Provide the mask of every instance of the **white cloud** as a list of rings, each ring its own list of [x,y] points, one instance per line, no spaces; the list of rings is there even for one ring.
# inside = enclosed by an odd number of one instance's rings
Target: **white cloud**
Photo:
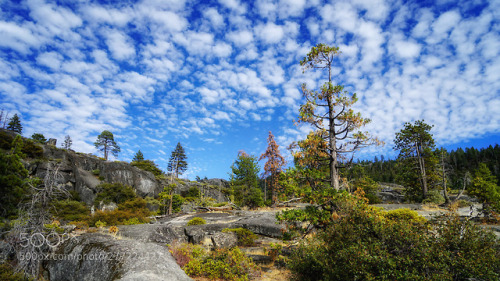
[[[417,57],[420,53],[421,48],[420,45],[413,42],[405,41],[398,41],[394,43],[394,46],[398,55],[403,58],[412,58]]]
[[[229,121],[231,120],[229,114],[225,112],[221,111],[217,111],[213,116],[214,119],[217,120],[224,120]]]
[[[157,10],[153,10],[149,7],[145,9],[143,17],[151,18],[155,23],[159,24],[160,29],[172,32],[177,32],[182,31],[187,28],[188,24],[187,20],[182,16],[176,13],[171,11]]]
[[[109,129],[123,136],[127,131],[143,138],[133,140],[122,137],[124,154],[136,151],[139,146],[147,147],[151,137],[155,146],[165,145],[169,141],[186,140],[194,148],[202,140],[206,151],[213,149],[206,142],[227,144],[226,138],[238,125],[258,128],[262,125],[273,127],[282,144],[305,137],[309,129],[292,127],[291,119],[295,118],[302,100],[300,85],[306,81],[310,89],[317,89],[325,80],[325,71],[302,71],[298,63],[318,42],[340,46],[342,53],[333,69],[334,80],[346,86],[346,90],[358,93],[360,100],[354,107],[373,120],[368,129],[389,143],[404,122],[422,118],[436,125],[434,134],[443,142],[458,142],[470,137],[499,131],[500,43],[497,20],[499,13],[494,3],[485,6],[448,4],[446,12],[432,5],[422,6],[416,2],[373,0],[333,1],[277,0],[257,0],[253,5],[237,0],[224,0],[208,5],[178,0],[145,0],[140,2],[99,4],[77,1],[70,6],[63,2],[27,1],[13,9],[11,5],[0,4],[0,70],[0,102],[4,107],[22,114],[27,133],[39,129],[48,135],[61,136],[71,133],[77,149],[93,151],[92,143],[100,130]],[[258,149],[238,140],[239,148],[223,145],[225,149]],[[151,152],[154,159],[161,159],[161,152]],[[378,154],[391,150],[384,147]],[[473,7],[477,13],[467,13]]]
[[[218,102],[226,97],[226,94],[220,91],[212,90],[204,87],[200,89],[199,92],[201,94],[203,102],[204,102],[208,104],[214,104]]]
[[[296,17],[301,15],[304,13],[304,9],[306,4],[306,0],[280,0],[279,2],[280,10],[279,8],[280,17],[285,18],[291,16]]]
[[[224,26],[224,17],[220,14],[219,14],[217,10],[213,8],[209,8],[203,12],[204,17],[206,17],[215,28],[220,28]]]
[[[455,11],[449,11],[442,14],[440,15],[436,21],[432,24],[433,30],[433,32],[437,34],[442,36],[442,34],[446,33],[452,29],[457,25],[461,18],[459,14]]]
[[[232,52],[232,48],[230,44],[218,42],[213,48],[213,51],[216,57],[226,57],[230,56]]]
[[[11,22],[0,21],[0,36],[3,40],[0,40],[0,46],[5,47],[11,48],[21,53],[28,53],[30,48],[39,44],[39,40],[37,38],[30,29],[23,27]]]
[[[83,13],[86,14],[89,23],[92,24],[103,22],[114,25],[121,26],[121,27],[127,24],[132,19],[129,11],[125,12],[120,11],[116,9],[108,8],[100,7],[102,6],[92,5],[94,6],[84,7],[82,10]]]
[[[268,24],[258,26],[257,29],[257,33],[258,35],[264,43],[268,44],[272,44],[277,43],[282,39],[284,35],[284,31],[282,26],[277,25],[271,22],[266,23]]]
[[[115,59],[120,60],[130,59],[131,57],[135,56],[135,49],[133,45],[132,40],[125,34],[117,30],[107,30],[105,33],[106,38],[106,42],[111,53],[111,54]]]
[[[56,70],[60,69],[63,58],[61,55],[55,52],[47,52],[45,53],[39,54],[39,55],[36,60],[40,64],[48,67],[52,69],[52,70]]]
[[[240,31],[232,32],[228,33],[227,38],[232,41],[235,45],[240,46],[244,46],[252,42],[253,40],[253,33],[250,31],[246,30],[242,30]]]
[[[219,0],[219,3],[235,12],[240,13],[240,14],[245,13],[246,9],[245,5],[240,3],[238,0]]]

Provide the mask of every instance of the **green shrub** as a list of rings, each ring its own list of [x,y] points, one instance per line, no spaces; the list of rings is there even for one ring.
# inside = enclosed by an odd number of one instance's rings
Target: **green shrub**
[[[65,199],[67,200],[58,200],[54,202],[54,209],[52,209],[52,214],[56,217],[61,220],[68,221],[80,221],[89,220],[90,212],[85,203],[80,201]]]
[[[43,149],[40,145],[29,139],[24,139],[23,147],[21,151],[24,154],[29,158],[34,159],[38,159],[43,158]]]
[[[0,148],[6,150],[11,150],[12,146],[12,143],[14,139],[12,136],[4,131],[0,131]]]
[[[73,225],[74,225],[76,230],[85,230],[89,228],[89,226],[87,222],[85,221],[74,221],[67,223]]]
[[[99,176],[100,174],[100,169],[94,169],[93,171],[92,169],[92,174],[96,176]]]
[[[219,202],[221,203],[216,203],[212,206],[215,207],[221,207],[226,206],[229,204],[226,202]]]
[[[377,193],[380,187],[378,183],[371,179],[370,177],[365,176],[356,180],[355,179],[354,185],[355,189],[362,188],[365,193],[365,197],[369,200],[369,204],[376,204],[381,202],[381,199],[377,197]]]
[[[76,201],[81,201],[81,198],[79,193],[75,190],[71,190],[69,191],[70,195],[70,199]]]
[[[64,233],[64,229],[60,227],[60,224],[58,223],[53,223],[49,224],[44,224],[44,226],[48,231],[52,230],[56,232],[61,234]]]
[[[182,191],[181,194],[181,196],[186,198],[190,197],[191,198],[199,198],[200,196],[200,191],[197,187],[193,186],[186,191]]]
[[[134,212],[136,211],[126,211],[118,209],[111,211],[96,211],[89,220],[89,226],[95,226],[96,222],[99,221],[105,222],[108,225],[118,225],[123,224],[131,219],[136,218],[138,219],[140,223],[148,223],[149,219],[143,215],[142,211]]]
[[[188,221],[187,225],[189,226],[194,225],[202,225],[206,224],[206,222],[203,218],[197,217],[196,217],[192,218],[192,219]]]
[[[465,280],[469,279],[488,280],[498,280],[500,276],[500,245],[493,234],[483,230],[469,221],[461,221],[459,217],[444,217],[434,222],[414,223],[415,217],[410,211],[390,212],[384,213],[368,207],[357,199],[346,195],[342,201],[337,202],[337,206],[342,206],[337,215],[325,226],[324,230],[319,230],[315,236],[301,242],[289,257],[288,265],[295,277],[301,280]]]
[[[384,213],[383,214],[384,217],[391,220],[398,221],[403,221],[419,223],[424,223],[427,221],[424,217],[419,215],[416,211],[405,208],[401,209],[397,209],[388,211]]]
[[[232,232],[236,233],[238,241],[238,246],[254,246],[255,244],[255,240],[257,239],[257,235],[256,235],[251,231],[247,229],[243,228],[239,228],[229,229],[227,228],[222,230],[222,232]]]
[[[433,189],[435,190],[429,190],[431,191],[427,192],[426,198],[421,202],[424,204],[443,204],[445,201],[445,199],[441,194],[439,190]]]
[[[0,263],[0,280],[5,281],[26,281],[30,280],[21,273],[20,272],[16,272],[15,270],[10,264],[1,262],[3,263]]]
[[[181,195],[177,194],[172,194],[174,195],[162,195],[161,199],[160,200],[160,212],[167,213],[168,207],[169,209],[170,200],[170,196],[173,196],[172,203],[172,209],[173,213],[177,213],[181,211],[181,208],[183,204],[186,200]],[[160,195],[162,194],[161,192]]]
[[[280,244],[276,243],[270,243],[270,247],[268,250],[266,247],[265,251],[268,256],[273,260],[271,261],[276,261],[279,256],[281,255],[283,248],[284,247]]]
[[[102,191],[98,192],[94,201],[96,208],[101,201],[107,204],[111,202],[116,202],[114,203],[120,204],[133,199],[138,198],[133,188],[129,186],[118,183],[104,183],[97,186]]]
[[[107,224],[106,222],[103,222],[99,220],[96,222],[95,221],[95,226],[99,228],[105,227]]]
[[[34,141],[41,144],[45,144],[47,141],[47,140],[43,134],[38,133],[34,133],[31,138]]]
[[[158,168],[157,164],[150,160],[143,160],[141,161],[134,161],[130,163],[131,165],[143,170],[148,171],[152,173],[156,176],[159,176],[163,174],[163,172],[162,170]]]
[[[136,217],[123,221],[123,225],[134,225],[140,224],[144,223],[142,222]]]
[[[208,253],[201,246],[186,244],[183,244],[170,247],[170,251],[177,262],[190,277],[199,277],[206,278],[210,280],[249,280],[250,277],[256,277],[260,275],[258,266],[253,263],[252,259],[246,256],[240,249],[236,248],[229,250],[226,249],[218,250]]]

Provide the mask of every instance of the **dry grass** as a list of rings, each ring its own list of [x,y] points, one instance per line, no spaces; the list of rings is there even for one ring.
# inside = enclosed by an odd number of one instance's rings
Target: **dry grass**
[[[261,277],[252,280],[259,281],[274,281],[291,280],[291,274],[290,270],[284,269],[274,269],[274,268],[269,272],[263,273]]]

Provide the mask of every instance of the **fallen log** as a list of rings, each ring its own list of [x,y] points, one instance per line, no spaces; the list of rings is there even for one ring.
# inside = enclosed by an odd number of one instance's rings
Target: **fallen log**
[[[287,201],[281,202],[276,205],[278,207],[288,206],[289,202],[290,203],[296,202],[302,200],[302,198],[293,198]]]

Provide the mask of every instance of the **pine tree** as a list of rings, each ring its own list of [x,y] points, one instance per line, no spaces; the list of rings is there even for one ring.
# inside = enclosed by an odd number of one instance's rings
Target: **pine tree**
[[[491,172],[485,163],[480,163],[478,168],[474,172],[474,177],[472,181],[472,185],[468,189],[468,194],[476,197],[480,199],[483,203],[483,211],[487,212],[491,209],[497,212],[500,212],[500,186],[497,185],[497,180],[495,176],[491,174]]]
[[[339,168],[341,168],[340,160],[345,159],[347,154],[351,153],[365,146],[380,143],[377,139],[371,138],[364,132],[358,130],[370,122],[369,119],[361,117],[360,113],[355,113],[351,108],[357,100],[356,94],[352,94],[344,90],[342,85],[333,85],[332,80],[332,68],[337,56],[340,52],[338,47],[331,47],[324,44],[317,44],[300,63],[304,71],[311,68],[316,69],[325,69],[328,73],[328,79],[321,88],[320,91],[314,91],[307,89],[306,84],[302,84],[302,93],[307,102],[300,107],[298,122],[310,123],[315,129],[313,135],[322,139],[327,146],[324,148],[320,148],[320,153],[326,155],[327,164],[329,168],[329,175],[328,179],[330,186],[336,190],[340,190],[340,179]]]
[[[272,192],[272,205],[275,206],[277,200],[277,196],[279,187],[278,183],[279,179],[279,176],[282,171],[282,169],[286,162],[284,158],[280,153],[278,144],[275,142],[274,137],[271,131],[269,131],[268,142],[268,146],[265,153],[262,154],[259,159],[260,160],[267,158],[264,168],[265,172],[264,172],[263,176],[267,176],[269,181],[269,186]]]
[[[144,157],[143,153],[139,150],[135,155],[133,159],[131,160],[134,162],[139,162],[144,161]]]
[[[15,214],[17,206],[27,193],[27,186],[26,181],[28,177],[28,172],[21,161],[23,142],[22,138],[18,134],[12,143],[12,148],[10,152],[4,152],[0,151],[0,194],[3,194],[0,197],[0,217],[7,217]]]
[[[113,135],[110,131],[104,130],[97,138],[96,142],[94,143],[95,147],[99,149],[104,152],[104,157],[107,161],[108,159],[108,153],[110,152],[116,157],[121,150],[120,148],[115,141]]]
[[[419,171],[418,178],[420,182],[423,199],[425,198],[429,189],[428,182],[428,175],[431,168],[429,166],[433,164],[437,164],[437,160],[432,151],[436,145],[430,131],[433,126],[428,125],[423,120],[419,120],[412,124],[407,122],[402,130],[397,133],[394,141],[396,150],[400,150],[399,158],[405,163],[409,161],[413,167],[408,167],[407,171],[411,171],[415,168]]]
[[[252,207],[258,207],[264,204],[261,191],[258,186],[259,182],[259,178],[258,176],[260,169],[256,157],[248,155],[245,151],[239,151],[237,160],[232,164],[231,169],[232,173],[230,175],[230,184],[232,188],[234,199],[236,204]]]
[[[169,172],[176,177],[183,174],[187,169],[188,164],[187,163],[186,159],[187,159],[184,149],[180,143],[179,141],[174,151],[172,151],[171,156],[168,163],[167,171]]]
[[[37,142],[43,144],[45,144],[47,141],[43,134],[38,133],[34,133],[31,138],[32,139]]]
[[[63,145],[63,148],[66,149],[70,149],[72,145],[72,140],[70,136],[68,134],[65,138]]]
[[[7,129],[18,133],[21,134],[22,132],[22,127],[19,116],[16,113],[10,120],[10,121],[8,124]]]

